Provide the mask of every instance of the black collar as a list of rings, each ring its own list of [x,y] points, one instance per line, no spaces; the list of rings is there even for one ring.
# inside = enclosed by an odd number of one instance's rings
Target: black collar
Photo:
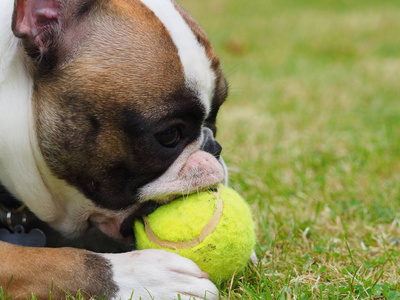
[[[33,214],[28,210],[26,206],[19,201],[0,183],[0,228],[6,228],[12,231],[14,231],[15,226],[19,225],[26,226],[33,218]]]

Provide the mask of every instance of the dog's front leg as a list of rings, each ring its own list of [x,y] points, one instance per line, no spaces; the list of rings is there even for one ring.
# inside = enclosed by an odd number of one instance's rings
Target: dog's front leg
[[[105,295],[108,299],[117,293],[118,288],[113,280],[113,274],[110,262],[102,256],[88,251],[70,248],[34,248],[17,246],[2,242],[0,242],[0,255],[2,259],[0,263],[0,284],[6,292],[14,298],[31,298],[33,293],[40,299],[48,299],[51,292],[54,299],[62,299],[66,297],[66,292],[75,295],[79,289],[83,292],[85,296],[99,295],[100,296]]]
[[[13,298],[29,298],[34,294],[39,299],[47,299],[51,292],[53,299],[64,299],[67,293],[75,296],[78,290],[87,298],[97,295],[106,299],[130,299],[133,295],[132,299],[177,299],[179,294],[181,299],[188,299],[192,297],[199,299],[218,299],[218,289],[208,280],[208,276],[197,267],[192,261],[175,254],[160,250],[146,250],[117,254],[99,254],[84,250],[71,248],[35,248],[16,246],[0,241],[0,255],[2,259],[0,263],[0,286]]]

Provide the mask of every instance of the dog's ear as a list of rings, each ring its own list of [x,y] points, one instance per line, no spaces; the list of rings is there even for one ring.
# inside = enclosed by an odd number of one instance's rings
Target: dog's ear
[[[12,25],[14,34],[18,37],[28,37],[32,39],[35,38],[44,32],[45,28],[55,22],[59,23],[60,17],[60,7],[57,0],[15,0],[14,12]]]
[[[58,0],[15,0],[12,24],[12,29],[15,35],[23,40],[25,49],[31,57],[44,62],[50,63],[54,45],[56,41],[61,33],[61,12],[62,14],[61,6]]]

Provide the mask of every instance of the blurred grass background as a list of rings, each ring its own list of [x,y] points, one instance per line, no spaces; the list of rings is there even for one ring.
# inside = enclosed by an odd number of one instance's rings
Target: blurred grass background
[[[257,224],[259,242],[256,250],[261,262],[257,268],[251,268],[230,282],[221,284],[223,298],[238,299],[400,299],[400,206],[400,0],[252,0],[181,0],[180,2],[202,25],[220,56],[230,87],[230,96],[220,111],[218,139],[224,148],[223,155],[230,169],[230,184],[251,203]]]

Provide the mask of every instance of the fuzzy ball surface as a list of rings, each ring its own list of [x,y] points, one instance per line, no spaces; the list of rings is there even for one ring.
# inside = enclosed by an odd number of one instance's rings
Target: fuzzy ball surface
[[[138,249],[162,249],[173,252],[193,260],[203,271],[208,273],[214,282],[229,279],[234,273],[242,270],[247,264],[251,256],[256,240],[254,223],[249,206],[236,191],[219,184],[217,192],[210,190],[180,198],[160,207],[142,221],[138,219],[134,225],[136,240]]]

